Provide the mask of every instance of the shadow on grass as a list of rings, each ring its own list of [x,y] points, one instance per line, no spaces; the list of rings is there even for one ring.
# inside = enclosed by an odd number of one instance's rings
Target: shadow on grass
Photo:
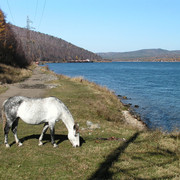
[[[40,134],[34,134],[32,135],[26,136],[20,139],[20,142],[24,143],[22,142],[33,139],[37,139],[37,144],[40,136]],[[64,141],[68,140],[68,136],[66,135],[55,135],[54,137],[56,142],[58,145]],[[46,141],[42,144],[46,144],[47,142],[51,142],[51,138],[50,134],[45,134],[43,137],[43,141]],[[81,147],[84,142],[85,144],[85,141],[81,136],[80,139],[80,145]],[[15,141],[11,143],[10,146],[14,145],[15,143]]]
[[[95,173],[89,178],[89,180],[102,179],[111,179],[113,175],[114,174],[109,171],[109,170],[114,163],[118,161],[118,159],[120,156],[125,150],[129,145],[130,143],[134,142],[137,137],[138,137],[139,133],[140,132],[137,132],[125,142],[116,149],[111,153],[107,156],[106,160],[102,163]]]
[[[132,143],[134,143],[137,138],[140,134],[139,132],[136,132],[125,142],[122,144],[108,155],[104,162],[101,163],[99,167],[91,176],[88,180],[114,179],[113,178],[113,176],[120,174],[122,175],[122,179],[126,179],[147,180],[169,179],[175,178],[177,176],[176,174],[172,175],[174,173],[160,174],[162,175],[157,177],[151,178],[142,178],[137,176],[140,176],[134,172],[140,171],[144,173],[145,172],[150,168],[150,170],[153,166],[158,167],[164,167],[167,165],[175,163],[173,162],[178,162],[178,158],[176,154],[176,153],[166,149],[167,150],[161,149],[159,148],[157,152],[148,152],[148,151],[143,153],[139,152],[140,153],[136,152],[132,154],[132,152],[128,153],[127,151],[126,153],[131,159],[141,161],[142,165],[137,163],[137,166],[129,167],[130,168],[122,167],[114,167],[113,166],[115,162],[122,161],[118,158],[124,153],[125,153],[126,148]],[[157,161],[152,161],[151,158],[154,158],[157,157]],[[161,156],[164,160],[165,161],[161,161]],[[112,170],[112,166],[114,169],[114,171],[110,171]],[[176,170],[173,172],[177,173]]]

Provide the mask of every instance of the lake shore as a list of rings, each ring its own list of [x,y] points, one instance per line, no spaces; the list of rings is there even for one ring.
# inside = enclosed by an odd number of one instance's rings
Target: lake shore
[[[94,82],[102,86],[105,86],[111,90],[115,91],[116,95],[120,94],[120,95],[129,97],[122,102],[133,104],[130,106],[141,116],[143,121],[147,124],[150,129],[160,129],[163,131],[171,132],[175,129],[180,129],[179,119],[179,115],[178,110],[180,105],[179,105],[178,101],[180,97],[179,93],[180,84],[177,80],[179,76],[180,68],[179,64],[175,63],[124,63],[116,62],[112,63],[93,63],[87,64],[79,63],[69,64],[56,64],[52,63],[48,64],[49,68],[55,72],[64,74],[71,77],[82,76],[92,82]]]
[[[48,67],[44,66],[46,67],[37,66],[32,72],[32,76],[25,80],[25,81],[7,85],[5,86],[9,89],[6,92],[0,95],[0,103],[2,104],[4,100],[12,96],[14,96],[20,94],[24,96],[33,97],[42,97],[46,90],[46,89],[56,87],[56,85],[53,85],[53,83],[49,85],[45,85],[47,81],[57,80],[59,75],[49,70]],[[140,120],[130,113],[130,109],[125,108],[125,104],[124,104],[121,102],[124,107],[122,108],[127,109],[122,111],[122,115],[124,116],[124,121],[125,123],[134,127],[140,130],[146,130],[147,128],[147,126]],[[92,83],[86,80],[86,82],[91,84]],[[110,92],[111,91],[107,89],[107,91],[109,91]],[[95,86],[99,86],[99,87],[101,86],[97,85]],[[119,100],[118,96],[117,99]]]
[[[79,123],[80,129],[79,128],[80,135],[81,147],[74,149],[68,139],[67,133],[67,129],[62,121],[56,123],[55,140],[58,144],[58,148],[53,148],[50,139],[50,133],[48,130],[43,139],[43,146],[38,146],[38,140],[44,125],[35,126],[31,126],[19,120],[18,135],[23,145],[21,148],[16,146],[12,132],[9,133],[9,141],[11,146],[8,150],[4,144],[3,130],[0,138],[1,158],[0,175],[1,179],[47,179],[48,176],[51,179],[129,179],[179,179],[180,148],[179,133],[166,134],[160,131],[148,131],[139,129],[135,119],[130,114],[129,109],[121,103],[118,97],[111,91],[94,83],[87,81],[81,77],[71,78],[48,71],[47,67],[37,67],[30,78],[20,83],[10,85],[15,86],[16,92],[9,88],[9,95],[21,95],[35,97],[43,97],[54,96],[62,100],[72,114],[75,121]],[[1,99],[5,97],[3,92],[0,97]],[[17,156],[12,156],[13,152]],[[6,172],[8,166],[8,175]]]
[[[146,124],[139,118],[136,118],[135,114],[133,114],[130,108],[126,108],[127,106],[122,102],[120,100],[118,96],[115,95],[117,99],[118,100],[120,101],[122,105],[124,107],[121,109],[125,109],[127,110],[122,110],[122,114],[124,118],[124,121],[127,125],[134,126],[132,127],[136,128],[141,131],[143,130],[147,130],[148,129]],[[93,83],[87,80],[85,80],[87,83],[91,84]],[[96,84],[96,86],[100,86],[98,87],[102,88],[100,85]],[[112,92],[108,89],[106,90],[110,92],[111,95]],[[76,79],[76,77],[75,77],[71,79]],[[57,74],[56,74],[57,76],[59,75]],[[77,79],[79,78],[78,76]],[[54,73],[53,71],[52,73]],[[81,79],[80,81],[82,81]]]

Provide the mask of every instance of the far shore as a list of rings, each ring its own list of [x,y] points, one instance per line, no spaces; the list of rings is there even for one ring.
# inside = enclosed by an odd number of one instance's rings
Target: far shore
[[[158,61],[154,60],[155,61],[150,60],[142,61],[144,60],[139,60],[137,59],[133,60],[129,59],[131,60],[100,60],[102,61],[93,60],[89,62],[83,61],[84,60],[75,61],[77,60],[67,61],[60,62],[56,61],[43,61],[37,62],[37,64],[42,65],[44,65],[48,63],[106,63],[121,62],[125,62],[123,63],[128,62],[128,63],[132,62],[136,63],[136,62],[140,63],[143,62],[150,63],[154,62],[155,63],[160,63],[160,62],[164,63],[162,62],[166,63],[171,62],[176,63],[180,62],[180,61],[166,60],[156,60]]]

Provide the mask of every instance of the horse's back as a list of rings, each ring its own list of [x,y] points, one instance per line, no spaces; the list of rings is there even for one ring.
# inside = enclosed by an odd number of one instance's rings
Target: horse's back
[[[11,119],[15,119],[18,117],[20,118],[27,123],[32,124],[38,124],[46,122],[59,120],[64,105],[59,99],[55,97],[39,98],[30,98],[22,96],[15,96],[8,98],[3,104],[3,109],[5,112],[6,116],[10,118]]]
[[[32,124],[38,124],[51,121],[54,121],[58,119],[60,115],[60,105],[58,99],[54,97],[49,97],[45,98],[29,98],[22,102],[18,109],[18,115],[21,119],[27,123]]]

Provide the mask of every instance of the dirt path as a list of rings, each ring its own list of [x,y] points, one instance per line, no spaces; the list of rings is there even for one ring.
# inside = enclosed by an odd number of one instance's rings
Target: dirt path
[[[43,73],[40,69],[40,67],[36,67],[33,71],[33,73],[31,77],[26,80],[22,82],[6,85],[8,86],[8,90],[4,93],[0,94],[0,108],[1,108],[4,101],[9,97],[18,95],[30,97],[43,97],[44,94],[47,88],[50,88],[54,86],[54,85],[49,84],[45,84],[46,82],[57,79],[56,75],[48,74]],[[0,110],[1,113],[1,109]]]

